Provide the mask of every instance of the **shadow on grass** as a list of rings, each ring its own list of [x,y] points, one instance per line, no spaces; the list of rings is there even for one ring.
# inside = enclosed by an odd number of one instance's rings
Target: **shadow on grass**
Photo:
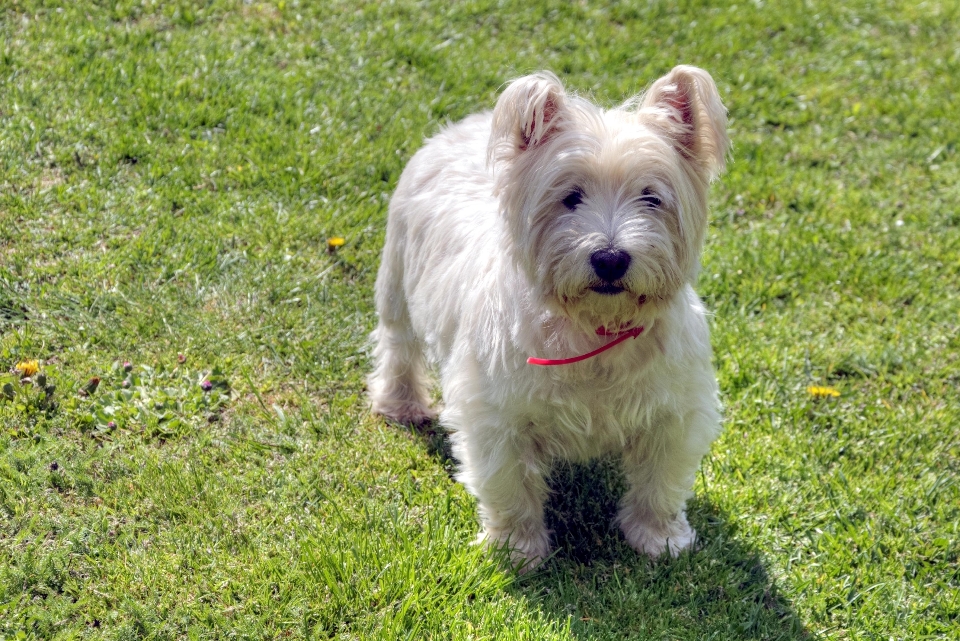
[[[512,589],[524,595],[551,617],[570,621],[572,633],[579,639],[689,638],[696,639],[804,639],[811,638],[791,604],[778,590],[758,552],[737,537],[736,529],[718,507],[705,498],[696,496],[688,505],[688,518],[698,533],[697,550],[674,559],[651,560],[631,550],[614,523],[618,500],[625,488],[617,460],[610,458],[581,465],[562,463],[556,467],[551,482],[552,493],[546,509],[548,527],[552,529],[556,554],[542,569],[518,581]]]
[[[433,421],[415,425],[392,423],[396,428],[408,430],[419,439],[428,453],[443,465],[452,478],[456,470],[457,462],[453,455],[449,436],[437,421]]]
[[[780,594],[758,551],[741,540],[729,518],[708,498],[696,497],[688,503],[688,518],[698,533],[697,550],[674,559],[651,560],[632,551],[613,522],[619,497],[624,493],[624,482],[616,459],[606,458],[586,464],[558,463],[551,478],[551,495],[546,507],[547,526],[553,531],[555,554],[544,566],[516,581],[510,589],[562,626],[568,624],[577,639],[811,639],[790,601]],[[437,423],[413,429],[429,452],[451,472],[456,468],[447,439]]]

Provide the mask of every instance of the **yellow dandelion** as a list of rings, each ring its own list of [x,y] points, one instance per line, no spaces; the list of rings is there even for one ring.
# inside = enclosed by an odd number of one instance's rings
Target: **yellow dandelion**
[[[345,244],[345,239],[342,237],[332,237],[327,239],[327,250],[332,253]]]
[[[20,374],[22,378],[31,377],[39,371],[39,362],[36,360],[28,360],[26,361],[22,361],[16,364],[15,368]]]
[[[823,386],[810,386],[806,388],[809,395],[816,398],[840,397],[840,392],[834,388]]]

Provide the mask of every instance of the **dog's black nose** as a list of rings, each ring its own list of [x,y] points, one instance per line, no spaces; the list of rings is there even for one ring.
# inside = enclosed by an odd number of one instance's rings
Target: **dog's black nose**
[[[631,259],[629,254],[621,250],[605,249],[594,252],[589,259],[596,274],[605,282],[612,282],[620,278],[627,272]]]

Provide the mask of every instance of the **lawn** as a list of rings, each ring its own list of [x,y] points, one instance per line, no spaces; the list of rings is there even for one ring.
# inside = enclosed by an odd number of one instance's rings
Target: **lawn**
[[[951,2],[629,2],[357,1],[75,2],[7,0],[0,13],[0,639],[364,638],[538,639],[956,639],[960,629],[960,287],[960,6]],[[559,552],[542,570],[518,578],[471,543],[479,529],[474,502],[455,481],[442,434],[393,426],[368,413],[363,395],[374,316],[372,294],[389,196],[407,159],[445,123],[492,106],[505,80],[533,70],[551,68],[574,90],[613,106],[681,62],[702,66],[714,76],[730,112],[733,161],[712,192],[712,219],[698,289],[709,308],[726,428],[702,467],[689,517],[701,536],[697,552],[651,562],[634,554],[608,523],[622,482],[611,461],[557,469],[549,514]]]

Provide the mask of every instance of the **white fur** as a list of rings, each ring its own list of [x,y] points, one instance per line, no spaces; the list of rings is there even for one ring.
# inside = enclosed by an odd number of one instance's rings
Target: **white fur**
[[[700,461],[719,432],[719,404],[704,309],[693,289],[706,228],[708,185],[723,169],[728,146],[725,111],[711,77],[701,69],[680,65],[626,105],[608,111],[567,93],[553,74],[541,73],[517,79],[503,92],[494,111],[469,117],[429,140],[404,170],[391,204],[375,297],[380,322],[374,334],[376,367],[368,382],[373,410],[397,421],[418,423],[435,417],[429,401],[431,364],[438,369],[444,402],[439,422],[451,432],[460,480],[478,500],[485,541],[509,545],[515,562],[531,568],[550,553],[549,535],[542,518],[549,471],[555,457],[581,461],[609,452],[621,452],[628,485],[617,520],[628,542],[639,551],[655,556],[691,547],[695,537],[684,511]],[[608,248],[627,252],[632,260],[618,283],[622,293],[598,293],[590,289],[601,282],[591,264],[591,254]],[[644,333],[588,360],[570,365],[539,367],[525,363],[528,356],[561,358],[585,353],[611,341],[595,333],[600,326],[610,331],[643,325]],[[583,197],[572,209],[563,201],[577,187]]]

